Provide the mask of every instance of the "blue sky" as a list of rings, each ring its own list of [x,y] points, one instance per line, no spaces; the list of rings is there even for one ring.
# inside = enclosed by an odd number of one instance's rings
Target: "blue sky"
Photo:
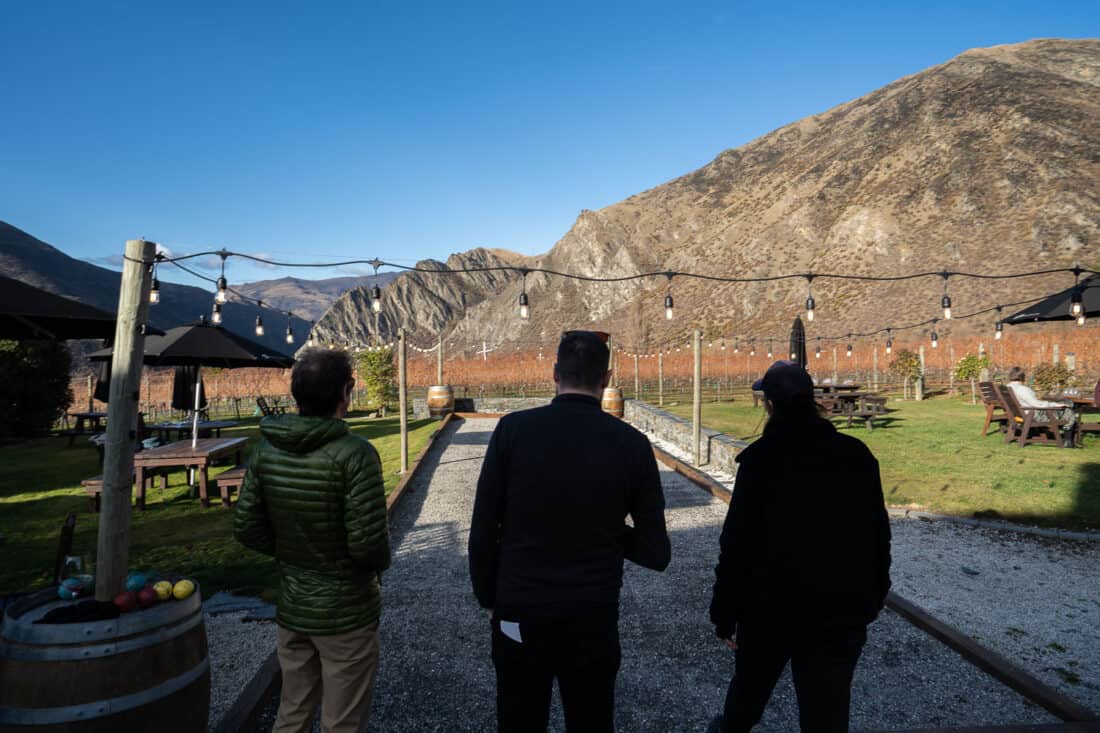
[[[291,259],[374,257],[409,263],[482,245],[533,253],[546,251],[564,234],[582,209],[598,209],[697,168],[722,152],[807,115],[819,112],[972,48],[1044,37],[1100,36],[1100,2],[959,2],[902,3],[740,2],[683,4],[666,2],[462,5],[453,3],[177,3],[13,3],[5,5],[0,39],[0,217],[80,258],[99,259],[119,254],[125,239],[144,235],[179,253],[219,246]],[[234,263],[229,272],[236,281],[292,274]],[[305,271],[307,277],[348,273]]]

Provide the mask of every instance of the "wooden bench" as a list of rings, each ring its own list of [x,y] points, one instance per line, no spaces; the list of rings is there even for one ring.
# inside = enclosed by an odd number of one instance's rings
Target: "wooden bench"
[[[81,481],[81,485],[85,488],[89,501],[89,508],[92,513],[98,513],[100,509],[103,478],[101,474]],[[168,488],[168,472],[163,470],[158,472],[146,473],[143,479],[149,489],[153,487],[154,478],[160,477],[162,491]],[[144,510],[144,502],[138,502],[138,509]]]
[[[222,502],[223,506],[230,506],[231,502],[230,497],[230,492],[236,492],[238,496],[246,474],[247,469],[247,465],[239,465],[225,471],[217,476],[215,480]]]
[[[1055,420],[1041,420],[1037,414],[1041,412],[1057,412],[1057,409],[1032,408],[1021,407],[1012,390],[1006,386],[994,385],[1006,408],[1009,418],[1007,426],[1005,443],[1009,443],[1016,440],[1021,448],[1029,443],[1050,444],[1064,447],[1061,425]]]
[[[1004,403],[992,382],[978,382],[982,401],[986,409],[986,419],[981,431],[982,437],[987,434],[989,426],[993,423],[997,423],[999,430],[1003,432],[1007,430],[1010,417]],[[997,410],[1001,410],[1000,414],[996,414]]]

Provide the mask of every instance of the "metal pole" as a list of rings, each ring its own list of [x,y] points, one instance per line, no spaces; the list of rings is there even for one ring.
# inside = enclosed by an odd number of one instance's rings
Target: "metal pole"
[[[437,385],[443,385],[443,345],[442,334],[440,334],[437,346]]]
[[[640,399],[639,369],[639,358],[638,354],[633,354],[634,366],[634,376],[635,398],[636,400]]]
[[[701,466],[701,397],[702,377],[701,330],[697,329],[693,333],[694,368],[693,373],[693,451],[694,465]]]
[[[136,423],[142,371],[144,342],[144,327],[148,315],[151,280],[151,265],[155,252],[155,243],[130,239],[126,244],[117,315],[108,408],[100,519],[97,538],[96,597],[98,601],[110,601],[121,591],[128,569]]]
[[[658,405],[663,407],[663,351],[658,351]]]
[[[398,334],[398,355],[399,389],[400,437],[401,465],[400,473],[405,474],[408,470],[408,425],[407,402],[407,374],[406,341],[404,328],[400,328]]]

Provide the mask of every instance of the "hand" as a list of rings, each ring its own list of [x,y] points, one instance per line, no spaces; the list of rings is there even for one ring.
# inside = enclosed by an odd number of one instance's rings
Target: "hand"
[[[494,613],[494,609],[485,609],[487,613],[489,620],[492,620],[493,618]]]

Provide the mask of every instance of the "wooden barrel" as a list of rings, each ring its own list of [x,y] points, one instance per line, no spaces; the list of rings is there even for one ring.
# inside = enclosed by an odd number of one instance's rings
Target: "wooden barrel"
[[[201,598],[198,588],[187,600],[166,602],[110,620],[65,624],[33,624],[49,610],[70,602],[57,600],[56,591],[52,589],[28,596],[6,608],[0,630],[0,733],[70,733],[155,730],[159,733],[207,731],[210,697],[210,674]]]
[[[624,409],[623,394],[621,388],[615,387],[608,387],[603,390],[602,401],[602,409],[606,412],[620,418],[624,416]]]
[[[454,411],[454,395],[452,387],[448,385],[441,386],[430,386],[428,392],[427,401],[430,417],[437,419],[441,419]]]

